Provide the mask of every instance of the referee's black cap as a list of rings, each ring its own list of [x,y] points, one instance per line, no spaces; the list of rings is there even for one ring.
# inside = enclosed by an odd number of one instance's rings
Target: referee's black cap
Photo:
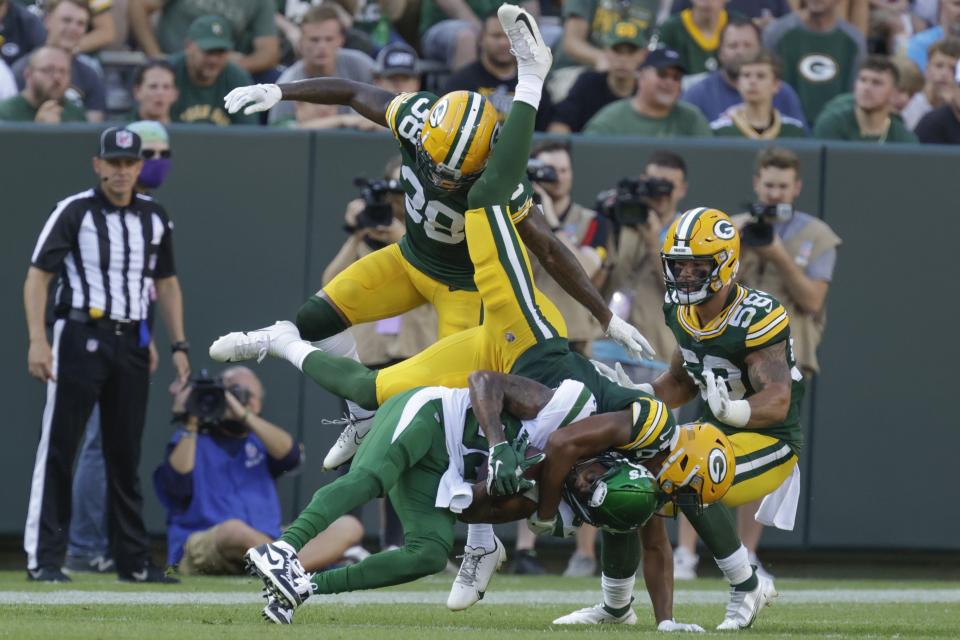
[[[99,141],[98,157],[103,159],[118,158],[128,158],[139,159],[141,155],[141,146],[142,142],[140,136],[134,132],[122,127],[110,127],[101,133]]]

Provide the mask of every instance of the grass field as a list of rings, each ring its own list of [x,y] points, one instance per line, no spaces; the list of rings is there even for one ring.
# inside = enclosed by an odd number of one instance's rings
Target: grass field
[[[259,638],[348,638],[406,640],[540,638],[559,635],[563,640],[629,633],[630,638],[664,637],[654,632],[649,605],[641,591],[635,605],[640,621],[636,627],[552,627],[549,621],[576,608],[590,605],[599,599],[599,580],[496,576],[484,601],[466,612],[451,613],[444,605],[451,578],[443,576],[425,579],[404,587],[356,594],[312,598],[297,613],[292,627],[269,626],[260,619],[259,583],[247,578],[188,578],[179,586],[164,587],[121,584],[114,577],[81,575],[66,587],[28,583],[22,572],[0,572],[0,638],[65,640],[70,639],[168,638],[177,640]],[[763,612],[752,629],[739,633],[748,638],[960,638],[960,584],[953,582],[909,581],[836,581],[783,579],[776,581],[781,596],[774,606]],[[711,629],[721,620],[727,593],[720,579],[681,583],[676,590],[675,618]]]

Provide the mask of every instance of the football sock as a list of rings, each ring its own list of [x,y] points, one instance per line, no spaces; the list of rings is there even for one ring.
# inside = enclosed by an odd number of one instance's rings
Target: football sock
[[[518,81],[514,93],[514,102],[513,107],[516,107],[519,101],[530,106],[535,110],[538,110],[543,91],[543,87],[544,81],[538,75],[518,69]]]
[[[635,576],[631,576],[626,578],[612,578],[603,573],[601,576],[601,588],[603,596],[602,600],[604,609],[609,613],[618,617],[623,616],[629,609],[633,599],[633,592],[635,581]]]
[[[749,591],[756,588],[758,581],[752,566],[749,564],[748,553],[745,547],[741,545],[734,553],[729,556],[722,558],[715,558],[716,563],[732,586],[741,591]]]
[[[495,550],[494,530],[493,526],[489,524],[469,524],[466,543],[466,546],[477,548],[481,548],[488,552]]]
[[[317,490],[308,505],[282,535],[280,539],[289,544],[298,552],[310,540],[341,516],[381,495],[381,482],[372,474],[362,469],[356,469]]]
[[[334,307],[326,300],[318,295],[313,295],[299,308],[295,322],[302,338],[308,341],[315,341],[332,336],[346,330],[348,326]]]
[[[602,574],[611,578],[624,579],[634,577],[640,565],[640,542],[638,533],[634,532],[625,534],[617,534],[601,531],[601,562]]]
[[[359,363],[359,358],[357,350],[356,341],[352,333],[347,330],[313,343],[315,347],[330,355],[351,359]],[[360,420],[366,419],[372,417],[375,411],[360,407],[357,403],[350,399],[346,399],[347,406],[351,415]]]
[[[473,209],[506,204],[510,202],[510,197],[524,177],[532,139],[537,111],[528,104],[515,101],[505,122],[482,175],[471,188],[468,194],[468,206]]]
[[[727,558],[741,547],[741,543],[733,516],[730,510],[722,504],[716,503],[703,508],[700,512],[695,508],[684,508],[683,512],[707,547],[714,558]]]
[[[360,407],[373,411],[377,408],[376,380],[377,372],[349,358],[334,356],[315,349],[311,345],[312,350],[302,362],[301,371],[323,388],[337,396],[356,403]]]

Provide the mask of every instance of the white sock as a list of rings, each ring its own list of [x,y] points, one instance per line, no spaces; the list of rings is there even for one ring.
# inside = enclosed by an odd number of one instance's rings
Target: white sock
[[[317,348],[331,355],[340,357],[349,358],[354,360],[360,363],[355,339],[353,335],[348,329],[339,333],[324,339],[311,343]],[[373,416],[375,412],[361,407],[351,400],[346,400],[349,412],[358,420],[362,420],[367,419]]]
[[[298,370],[302,371],[304,359],[312,353],[319,350],[308,342],[301,340],[295,340],[284,346],[281,353],[281,357],[295,366]]]
[[[731,585],[737,585],[743,583],[752,576],[753,570],[748,560],[748,551],[742,544],[736,551],[726,558],[719,559],[715,559],[716,563]]]
[[[603,604],[610,609],[621,609],[629,605],[633,596],[635,580],[635,576],[621,579],[612,578],[602,573],[601,578],[601,588],[603,596]]]
[[[494,550],[496,545],[494,539],[494,529],[492,524],[469,524],[466,545],[475,548],[481,548],[488,552]]]
[[[544,80],[535,74],[525,74],[521,73],[518,78],[518,82],[514,94],[514,101],[523,102],[532,106],[535,110],[539,108],[540,101],[542,96]]]

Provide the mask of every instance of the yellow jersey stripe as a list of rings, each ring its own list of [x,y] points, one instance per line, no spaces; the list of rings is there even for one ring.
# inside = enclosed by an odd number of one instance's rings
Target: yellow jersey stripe
[[[397,113],[406,101],[408,99],[414,94],[409,92],[397,95],[389,104],[386,113],[385,118],[390,129],[394,136],[398,136],[396,120]]]
[[[707,328],[700,328],[700,323],[696,316],[693,305],[678,305],[677,312],[678,322],[687,333],[701,340],[719,336],[725,331],[728,321],[732,314],[739,306],[747,294],[746,290],[737,284],[737,296],[733,302],[713,320],[707,324]]]
[[[633,403],[632,409],[635,424],[639,417],[639,413],[643,408],[641,403],[645,403],[649,406],[646,419],[640,427],[637,437],[632,441],[617,448],[631,450],[648,446],[658,438],[667,420],[667,411],[663,403],[654,399],[642,398]]]
[[[765,317],[757,322],[749,326],[747,331],[748,335],[757,332],[770,324],[786,312],[785,307],[779,306],[771,312]]]
[[[533,202],[532,198],[528,198],[520,208],[516,211],[509,211],[510,218],[513,223],[516,224],[525,219],[532,209]]]
[[[781,333],[786,330],[789,325],[789,317],[785,312],[777,320],[758,332],[747,334],[744,345],[750,348],[770,342]]]

